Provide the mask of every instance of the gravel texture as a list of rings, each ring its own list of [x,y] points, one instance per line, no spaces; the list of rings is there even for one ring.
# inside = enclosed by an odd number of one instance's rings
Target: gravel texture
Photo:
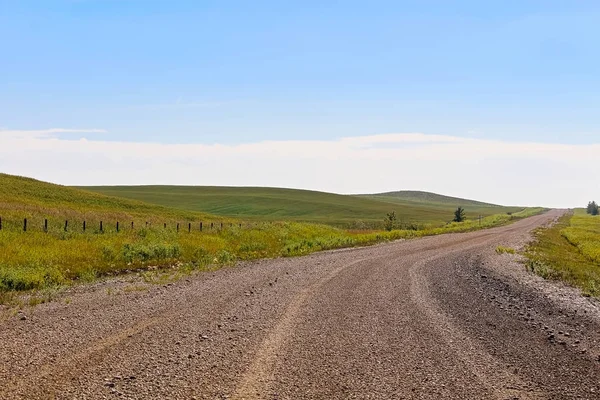
[[[497,245],[519,248],[530,239],[529,231],[560,216],[559,209],[506,226],[472,233],[445,235],[357,249],[326,252],[300,258],[259,261],[192,276],[169,285],[154,285],[116,280],[75,288],[62,294],[57,300],[26,310],[0,322],[0,399],[498,399],[600,399],[600,309],[598,302],[582,297],[573,289],[542,280],[527,273],[517,256],[494,253]]]

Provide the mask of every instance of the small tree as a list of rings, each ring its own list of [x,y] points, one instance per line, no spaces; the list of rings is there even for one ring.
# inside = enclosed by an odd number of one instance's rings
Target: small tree
[[[397,219],[395,211],[386,214],[386,218],[384,220],[384,226],[385,230],[390,231],[394,229],[396,222]]]
[[[462,207],[458,207],[456,211],[454,213],[454,217],[453,222],[463,222],[466,218],[465,213],[465,211]]]
[[[588,203],[587,209],[587,213],[596,216],[594,215],[599,215],[600,212],[598,204],[594,201],[592,201]]]

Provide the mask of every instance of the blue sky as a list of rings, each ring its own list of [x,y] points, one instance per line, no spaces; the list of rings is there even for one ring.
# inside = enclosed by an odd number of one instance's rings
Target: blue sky
[[[503,204],[579,207],[600,195],[600,180],[591,180],[586,171],[596,170],[600,151],[600,23],[599,1],[278,1],[0,0],[0,171],[59,183],[77,185],[126,184],[163,184],[290,187],[344,193],[370,193],[406,189],[423,190]]]
[[[600,72],[600,3],[596,1],[369,1],[312,1],[290,2],[268,1],[166,1],[106,0],[0,1],[0,128],[20,130],[63,128],[103,129],[102,140],[173,143],[240,143],[266,140],[327,139],[395,132],[418,132],[476,138],[557,143],[592,143],[599,142]]]

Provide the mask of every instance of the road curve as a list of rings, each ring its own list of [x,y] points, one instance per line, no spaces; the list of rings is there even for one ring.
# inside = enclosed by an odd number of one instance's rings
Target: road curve
[[[27,311],[25,319],[19,314],[0,322],[0,399],[448,399],[600,399],[600,311],[597,304],[528,275],[511,255],[497,255],[494,250],[499,245],[519,247],[529,239],[529,231],[556,218],[562,212],[553,211],[503,227],[463,234],[444,235],[357,249],[326,252],[299,258],[260,261],[192,276],[170,285],[144,285],[134,279],[110,281],[71,290],[54,301]]]

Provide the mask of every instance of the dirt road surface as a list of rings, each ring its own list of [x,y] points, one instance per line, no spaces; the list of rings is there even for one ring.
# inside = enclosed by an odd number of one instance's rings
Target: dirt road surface
[[[580,296],[573,290],[529,275],[513,255],[495,253],[496,246],[520,247],[527,242],[531,230],[558,217],[558,210],[504,227],[470,233],[446,235],[357,249],[326,252],[299,258],[260,261],[191,276],[169,285],[146,285],[116,280],[73,289],[49,304],[43,304],[0,322],[0,399],[600,399],[600,312],[597,302]]]

